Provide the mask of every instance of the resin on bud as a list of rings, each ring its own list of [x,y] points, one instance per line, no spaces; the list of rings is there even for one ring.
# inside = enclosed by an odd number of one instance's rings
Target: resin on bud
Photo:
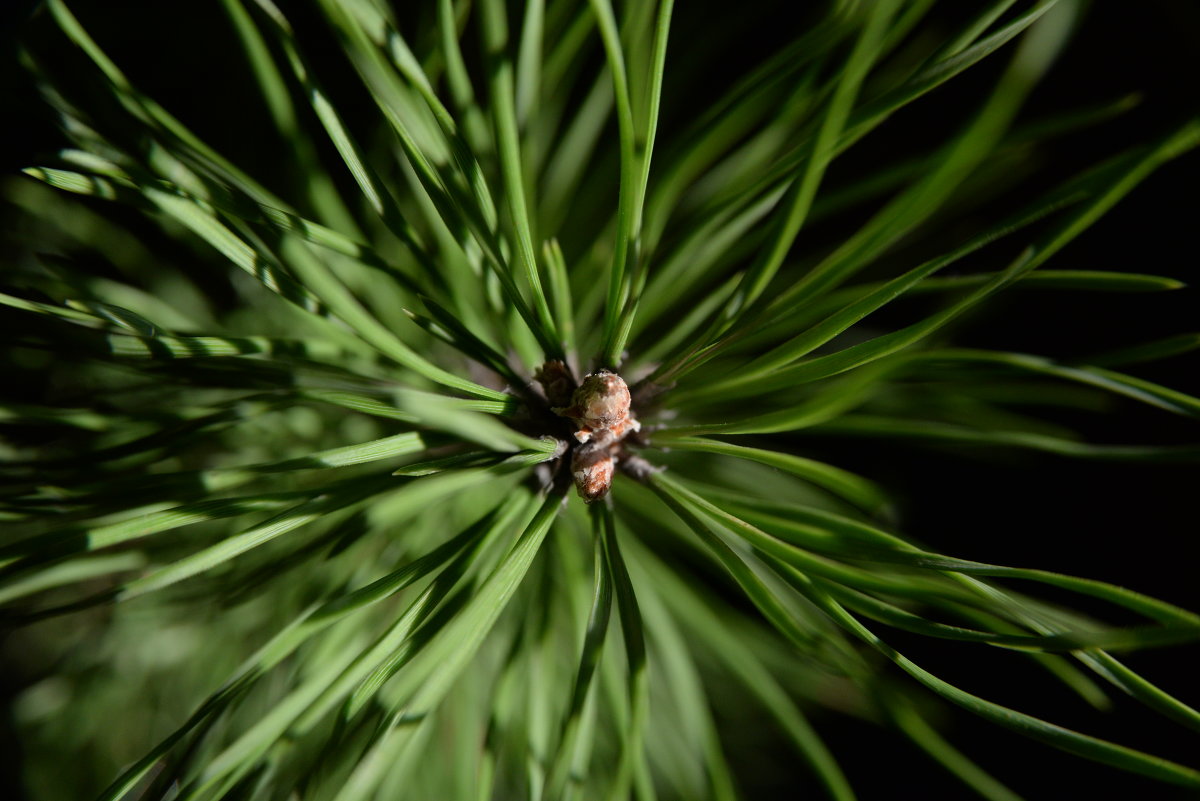
[[[611,432],[616,442],[622,440],[626,434],[640,430],[640,425],[630,412],[631,396],[626,382],[617,374],[603,369],[587,375],[572,396],[572,406],[555,410],[558,414],[575,420],[581,426],[574,436],[582,443],[586,443],[600,432],[606,431]]]
[[[578,492],[585,503],[591,503],[604,497],[610,490],[615,470],[615,460],[608,443],[594,441],[576,447],[572,453],[571,466],[572,475]]]

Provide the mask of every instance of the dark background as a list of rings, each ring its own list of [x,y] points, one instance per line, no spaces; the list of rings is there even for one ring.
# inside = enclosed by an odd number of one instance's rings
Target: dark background
[[[1200,529],[1196,515],[1200,475],[1194,466],[1080,461],[1040,454],[925,447],[899,441],[829,440],[805,441],[814,454],[884,483],[900,501],[904,529],[938,550],[981,561],[1050,569],[1122,584],[1193,610],[1200,609]],[[1140,93],[1136,110],[1097,128],[1056,141],[1048,157],[1047,174],[1065,173],[1152,138],[1200,111],[1200,5],[1186,0],[1146,0],[1136,3],[1095,2],[1074,41],[1029,103],[1029,115]],[[1176,292],[1132,295],[1013,292],[999,298],[957,330],[958,343],[1068,358],[1200,328],[1200,290],[1190,287]],[[1161,274],[1196,283],[1200,226],[1200,153],[1194,152],[1160,170],[1049,265],[1061,269],[1113,269]],[[1196,766],[1197,734],[1143,711],[1139,704],[1118,697],[1116,714],[1102,717],[1040,678],[1020,659],[969,646],[935,645],[890,635],[893,644],[936,673],[984,696],[1090,733]],[[1089,786],[1095,798],[1184,798],[1182,792],[1044,748],[1019,736],[955,713],[948,718],[950,740],[1028,798],[1082,797]],[[176,70],[159,70],[153,62],[124,64],[137,83],[242,164],[260,162],[262,143],[229,139],[203,113],[240,84],[241,56],[212,60],[204,43],[222,37],[220,14],[211,14],[214,28],[192,27],[194,53],[165,40],[147,49],[167,56]],[[889,732],[829,715],[815,721],[863,799],[967,797],[961,786]],[[725,57],[750,63],[795,32],[783,22],[791,3],[697,3],[679,0],[672,46],[697,52],[718,46]],[[50,117],[14,66],[13,48],[33,3],[0,3],[3,58],[0,86],[7,108],[20,110],[4,123],[3,173],[46,161],[61,142]],[[771,729],[748,727],[730,753],[748,798],[793,798],[795,757],[775,750]],[[1169,415],[1129,402],[1110,415],[1064,419],[1100,442],[1197,442],[1196,429]],[[1128,663],[1184,700],[1200,706],[1200,645],[1131,654]],[[939,106],[947,110],[946,126],[973,90],[968,79],[921,102],[932,110],[916,124],[899,125],[892,144],[899,154],[919,145],[923,126],[937,126]],[[1200,361],[1193,355],[1131,367],[1133,374],[1193,393],[1200,393]],[[20,749],[7,716],[0,723],[0,797],[17,799]],[[115,18],[141,18],[148,4],[113,2],[102,7]],[[186,3],[162,3],[151,15],[199,18]],[[0,664],[0,692],[9,697],[18,689]],[[725,31],[721,42],[703,39],[705,29]],[[676,124],[667,105],[663,137]],[[962,13],[952,2],[935,13]],[[147,35],[136,27],[124,31],[132,39]],[[13,234],[0,218],[4,239]]]

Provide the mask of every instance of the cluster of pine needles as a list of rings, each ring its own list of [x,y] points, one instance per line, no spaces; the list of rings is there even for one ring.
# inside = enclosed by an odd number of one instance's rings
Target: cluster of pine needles
[[[988,700],[985,682],[948,681],[892,644],[945,641],[1036,668],[1029,676],[1101,710],[1118,697],[1194,741],[1200,713],[1124,663],[1122,653],[1200,640],[1200,616],[1136,591],[1086,578],[957,558],[918,544],[883,487],[814,454],[809,435],[906,439],[1038,452],[1055,458],[1196,462],[1200,446],[1096,442],[1028,412],[1041,401],[1090,409],[1106,397],[1184,418],[1200,418],[1200,400],[1124,371],[1200,345],[1189,333],[1075,361],[953,345],[953,325],[1002,290],[1151,293],[1179,287],[1170,277],[1046,265],[1157,169],[1200,144],[1196,119],[1050,185],[1022,188],[1022,161],[1046,142],[1129,112],[1126,100],[1029,117],[1022,109],[1077,27],[1078,3],[1004,0],[950,10],[929,0],[819,3],[801,24],[723,62],[721,35],[673,0],[440,0],[390,7],[382,0],[222,0],[201,47],[238,79],[188,124],[142,84],[169,85],[170,60],[126,71],[132,46],[103,4],[49,0],[30,23],[23,58],[69,144],[3,187],[27,250],[5,276],[0,301],[16,335],[4,345],[16,382],[1,405],[0,582],[6,657],[37,678],[14,698],[23,785],[31,798],[172,799],[737,799],[756,786],[739,758],[737,716],[767,728],[798,792],[851,800],[857,780],[822,738],[820,722],[843,717],[886,728],[986,799],[1019,797],[938,731],[955,707],[1063,751],[1064,771],[1097,770],[1078,756],[1160,782],[1200,789],[1200,765],[1188,766]],[[626,379],[640,427],[605,498],[582,504],[568,470],[572,428],[554,416],[534,372],[561,361],[575,381],[603,367]],[[901,160],[871,158],[908,114],[947,121]],[[189,45],[186,14],[171,10],[173,28],[140,29],[162,59]],[[974,86],[960,115],[938,109],[944,83]],[[242,137],[255,163],[222,155]]]

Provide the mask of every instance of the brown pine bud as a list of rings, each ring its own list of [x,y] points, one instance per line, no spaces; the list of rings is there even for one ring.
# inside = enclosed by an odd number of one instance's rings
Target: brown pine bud
[[[562,407],[571,403],[572,396],[577,387],[569,369],[564,362],[557,360],[546,361],[535,373],[534,377],[542,386],[547,400],[552,407]]]
[[[625,420],[629,412],[631,401],[630,392],[624,380],[618,375],[605,370],[601,370],[587,376],[573,395],[574,406],[579,412],[580,422],[593,429],[609,428]]]
[[[606,441],[586,444],[575,448],[572,455],[571,468],[574,480],[579,494],[585,503],[591,503],[604,497],[610,491],[615,466],[613,457],[610,451],[610,443]]]
[[[574,393],[571,407],[555,410],[560,414],[576,420],[581,425],[575,436],[581,442],[588,442],[596,432],[610,430],[619,441],[627,432],[640,430],[640,426],[630,413],[631,397],[625,381],[617,374],[602,369],[586,376]]]

